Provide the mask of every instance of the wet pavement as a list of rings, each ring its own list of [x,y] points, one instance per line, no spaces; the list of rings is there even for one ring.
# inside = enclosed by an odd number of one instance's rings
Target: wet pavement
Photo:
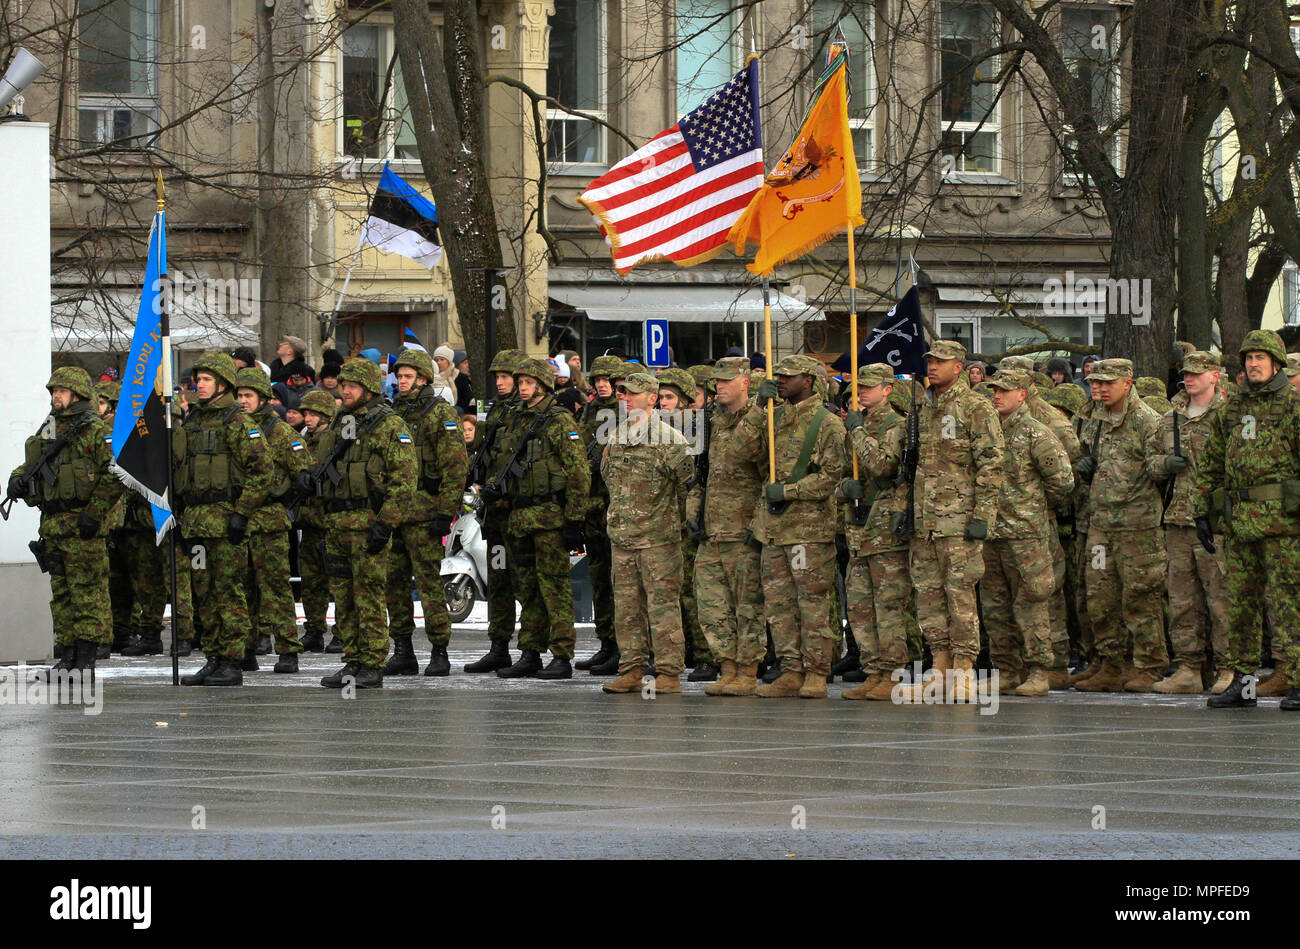
[[[487,647],[483,630],[457,627],[450,652],[455,674],[445,679],[389,677],[383,689],[347,697],[316,682],[339,665],[336,656],[305,655],[299,676],[270,673],[271,657],[237,689],[172,688],[167,657],[102,663],[102,712],[87,716],[81,707],[0,704],[0,856],[384,856],[877,857],[952,856],[1215,856],[1243,849],[1260,856],[1300,855],[1300,720],[1262,699],[1258,709],[1212,713],[1202,697],[1054,694],[1044,699],[1002,697],[994,715],[972,706],[904,706],[840,701],[837,681],[827,701],[708,698],[703,683],[685,683],[682,696],[607,696],[586,672],[569,681],[507,680],[459,672]],[[589,626],[579,637],[579,657],[595,649]],[[181,663],[189,671],[203,662],[197,655]]]

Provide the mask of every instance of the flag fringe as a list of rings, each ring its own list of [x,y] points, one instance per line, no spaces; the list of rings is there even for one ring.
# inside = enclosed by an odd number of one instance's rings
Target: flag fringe
[[[120,480],[125,486],[134,491],[155,506],[166,509],[169,513],[161,529],[156,531],[156,545],[161,543],[169,528],[175,525],[175,515],[167,498],[151,490],[136,478],[113,462],[109,466],[108,470]]]

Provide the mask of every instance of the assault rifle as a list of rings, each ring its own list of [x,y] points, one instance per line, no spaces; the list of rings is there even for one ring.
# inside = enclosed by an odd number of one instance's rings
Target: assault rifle
[[[1164,522],[1164,513],[1172,503],[1177,475],[1171,475],[1166,482],[1162,495],[1162,510],[1161,521],[1162,527]],[[1179,412],[1175,409],[1172,416],[1173,426],[1173,454],[1178,457],[1184,457],[1181,448],[1181,437],[1179,423]]]
[[[914,511],[915,491],[915,481],[919,458],[919,406],[916,400],[916,391],[917,381],[913,379],[910,386],[911,404],[906,423],[906,438],[895,486],[907,485],[906,507],[899,522],[894,527],[893,532],[900,537],[909,537],[915,533],[915,515]]]
[[[341,433],[344,426],[340,420],[339,424],[340,432],[336,437],[330,452],[321,460],[305,472],[309,480],[309,486],[306,492],[299,490],[297,503],[289,510],[290,521],[296,521],[298,510],[302,502],[309,497],[323,497],[322,483],[327,478],[333,486],[337,486],[343,478],[337,469],[337,463],[356,441],[355,432],[351,438],[344,438]],[[343,418],[354,418],[352,415]]]
[[[505,497],[508,479],[519,479],[527,472],[522,463],[523,453],[531,441],[538,433],[549,416],[539,411],[536,418],[517,443],[514,449],[493,478],[483,485],[482,494],[485,501],[496,501]]]
[[[15,501],[30,496],[38,476],[49,485],[55,484],[57,476],[49,464],[70,441],[73,436],[89,425],[92,417],[91,413],[86,413],[82,420],[68,426],[64,433],[55,438],[44,452],[30,464],[26,466],[18,477],[23,489],[21,495],[13,495],[6,491],[6,496],[0,504],[0,517],[7,521]]]

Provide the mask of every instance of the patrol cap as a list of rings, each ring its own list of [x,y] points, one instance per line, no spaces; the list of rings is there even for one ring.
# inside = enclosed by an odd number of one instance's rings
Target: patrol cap
[[[658,377],[659,391],[661,392],[666,387],[675,390],[680,398],[688,402],[694,401],[696,385],[693,376],[685,370],[673,368],[662,371]]]
[[[271,384],[269,376],[259,367],[252,366],[238,370],[235,383],[235,388],[246,388],[255,391],[265,399],[271,399]]]
[[[860,387],[873,387],[881,385],[893,385],[895,381],[892,367],[885,363],[873,363],[865,366],[860,366],[858,370],[857,382]]]
[[[66,388],[82,398],[88,400],[92,398],[93,390],[91,379],[84,368],[73,366],[65,366],[54,369],[46,386],[47,390],[51,390],[56,387]]]
[[[546,360],[534,357],[527,357],[520,360],[513,373],[515,377],[523,375],[533,378],[544,388],[548,391],[553,391],[555,387],[555,371]]]
[[[1094,365],[1086,380],[1090,382],[1101,381],[1113,381],[1119,379],[1133,377],[1133,365],[1132,360],[1117,358],[1097,360]]]
[[[434,366],[432,359],[426,351],[407,348],[400,351],[392,367],[394,371],[398,368],[405,366],[411,368],[431,382],[439,376]]]
[[[813,357],[806,355],[788,355],[780,360],[774,370],[774,376],[791,376],[806,374],[819,379],[818,368],[821,364]]]
[[[384,373],[376,364],[364,357],[353,357],[346,361],[340,371],[338,377],[341,384],[349,381],[359,385],[366,390],[377,395],[383,392]]]
[[[741,356],[724,357],[717,360],[712,370],[712,376],[714,380],[727,380],[750,375],[750,363],[748,358]]]
[[[513,374],[523,354],[518,349],[500,349],[495,355],[489,368],[488,372],[503,372]]]
[[[953,340],[939,339],[932,342],[930,349],[923,356],[944,360],[956,360],[965,361],[967,352],[964,346],[960,342]]]
[[[622,378],[625,373],[624,363],[619,357],[611,355],[602,355],[593,360],[587,374],[588,378],[593,380],[597,378],[604,377],[611,379]]]
[[[653,376],[646,372],[634,372],[627,375],[622,381],[622,385],[630,393],[647,393],[658,394],[661,385]]]
[[[999,372],[1009,370],[1030,373],[1034,372],[1034,363],[1033,359],[1027,356],[1007,356],[1002,359],[998,365]]]
[[[984,384],[1003,390],[1014,390],[1018,389],[1029,390],[1034,384],[1033,378],[1027,373],[1022,370],[1000,369],[996,375],[986,379]]]
[[[1246,335],[1239,349],[1239,354],[1243,355],[1249,351],[1262,351],[1268,354],[1284,367],[1287,363],[1287,355],[1280,336],[1274,331],[1261,329],[1252,331]]]
[[[1196,374],[1222,369],[1219,356],[1207,351],[1194,351],[1184,356],[1181,372],[1185,374]]]
[[[335,400],[331,394],[322,390],[312,390],[304,395],[299,407],[300,411],[311,411],[331,419],[335,415],[337,409]]]
[[[1294,377],[1300,373],[1300,353],[1290,353],[1287,358],[1287,364],[1286,373],[1288,377]]]
[[[237,368],[232,357],[228,354],[221,352],[209,352],[202,355],[193,365],[191,371],[193,375],[203,371],[224,382],[229,389],[233,389],[236,385]]]

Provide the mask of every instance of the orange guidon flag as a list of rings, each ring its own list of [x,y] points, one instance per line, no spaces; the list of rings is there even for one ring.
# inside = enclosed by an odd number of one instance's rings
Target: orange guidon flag
[[[847,52],[842,46],[833,45],[806,118],[795,139],[727,235],[738,255],[743,255],[748,244],[759,247],[748,270],[762,276],[770,275],[778,265],[798,258],[851,226],[863,225],[861,210],[862,197],[847,110]]]

